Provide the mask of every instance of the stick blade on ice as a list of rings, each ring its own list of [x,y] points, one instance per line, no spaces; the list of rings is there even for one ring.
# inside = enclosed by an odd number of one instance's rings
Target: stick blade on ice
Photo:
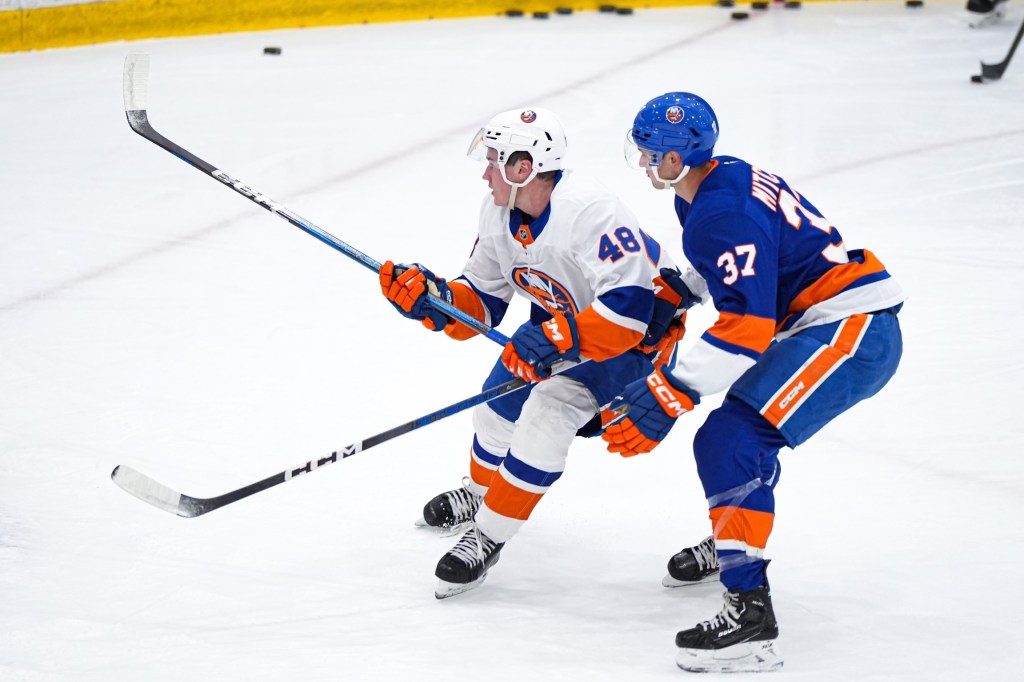
[[[154,480],[132,468],[124,465],[119,465],[112,470],[111,477],[113,482],[126,492],[151,505],[165,511],[179,516],[190,517],[195,515],[182,494]]]

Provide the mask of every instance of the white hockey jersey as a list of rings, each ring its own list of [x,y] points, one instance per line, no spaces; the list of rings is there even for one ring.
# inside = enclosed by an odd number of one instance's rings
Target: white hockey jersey
[[[642,341],[653,311],[654,283],[661,267],[675,267],[659,244],[641,231],[632,212],[611,193],[567,170],[559,172],[547,209],[532,221],[518,209],[496,206],[488,196],[481,210],[478,239],[460,277],[451,282],[456,305],[493,327],[500,322],[514,293],[522,295],[534,304],[531,317],[538,323],[558,312],[576,318],[581,354],[597,362],[619,355]],[[454,321],[444,331],[455,338],[468,338],[474,332]]]

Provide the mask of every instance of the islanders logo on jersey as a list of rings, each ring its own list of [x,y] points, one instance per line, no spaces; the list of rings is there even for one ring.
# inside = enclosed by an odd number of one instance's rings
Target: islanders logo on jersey
[[[678,124],[683,121],[685,114],[684,109],[678,105],[673,105],[666,110],[665,116],[669,123]]]
[[[532,123],[536,121],[537,117],[536,113],[531,110],[526,110],[520,113],[521,120],[526,123]]]
[[[561,313],[567,315],[575,316],[579,311],[575,302],[565,287],[555,280],[541,271],[521,267],[513,269],[512,276],[514,283],[539,302],[540,305],[552,314]]]

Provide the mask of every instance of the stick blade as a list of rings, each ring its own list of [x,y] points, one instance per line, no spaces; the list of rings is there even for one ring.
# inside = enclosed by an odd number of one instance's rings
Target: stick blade
[[[149,64],[150,60],[149,55],[144,53],[130,53],[125,60],[123,74],[123,90],[124,106],[126,112],[146,110],[147,106]]]
[[[981,73],[982,77],[988,80],[996,80],[1002,77],[1005,68],[1005,64],[989,64],[981,63]]]
[[[123,490],[146,503],[169,513],[184,517],[192,517],[197,515],[195,506],[188,503],[190,498],[179,493],[130,467],[123,465],[119,465],[111,472],[111,480]]]

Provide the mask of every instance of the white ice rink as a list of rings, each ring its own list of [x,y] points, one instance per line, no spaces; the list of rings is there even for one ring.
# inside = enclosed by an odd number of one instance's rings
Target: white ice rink
[[[130,50],[151,53],[150,120],[161,133],[378,260],[421,261],[443,276],[457,275],[472,244],[485,185],[464,151],[476,129],[493,113],[524,104],[559,111],[569,132],[570,165],[601,177],[675,254],[682,255],[670,199],[622,163],[621,139],[643,101],[669,90],[697,91],[714,105],[723,128],[717,153],[738,155],[785,177],[840,228],[849,247],[873,249],[911,294],[902,315],[905,357],[891,385],[782,459],[770,574],[786,664],[776,680],[1021,680],[1024,676],[1018,594],[1024,574],[1024,360],[1024,55],[995,83],[971,84],[980,60],[1001,61],[1022,18],[1024,3],[1012,2],[1007,22],[983,31],[968,29],[962,2],[929,2],[918,11],[894,1],[778,8],[735,23],[724,8],[641,10],[629,17],[586,12],[544,20],[489,18],[155,40],[0,56],[0,681],[552,680],[684,680],[674,663],[674,634],[721,609],[719,585],[667,591],[660,583],[668,556],[708,534],[707,509],[691,457],[692,434],[721,397],[709,398],[651,455],[621,460],[596,441],[576,441],[568,469],[479,589],[440,603],[433,597],[435,563],[453,542],[412,526],[422,504],[466,474],[471,425],[468,411],[197,519],[181,519],[143,504],[111,484],[113,466],[126,463],[192,496],[215,496],[476,394],[499,349],[483,337],[457,344],[403,319],[381,298],[374,274],[130,132],[122,109],[121,68]],[[510,334],[527,309],[519,302],[499,330]]]

